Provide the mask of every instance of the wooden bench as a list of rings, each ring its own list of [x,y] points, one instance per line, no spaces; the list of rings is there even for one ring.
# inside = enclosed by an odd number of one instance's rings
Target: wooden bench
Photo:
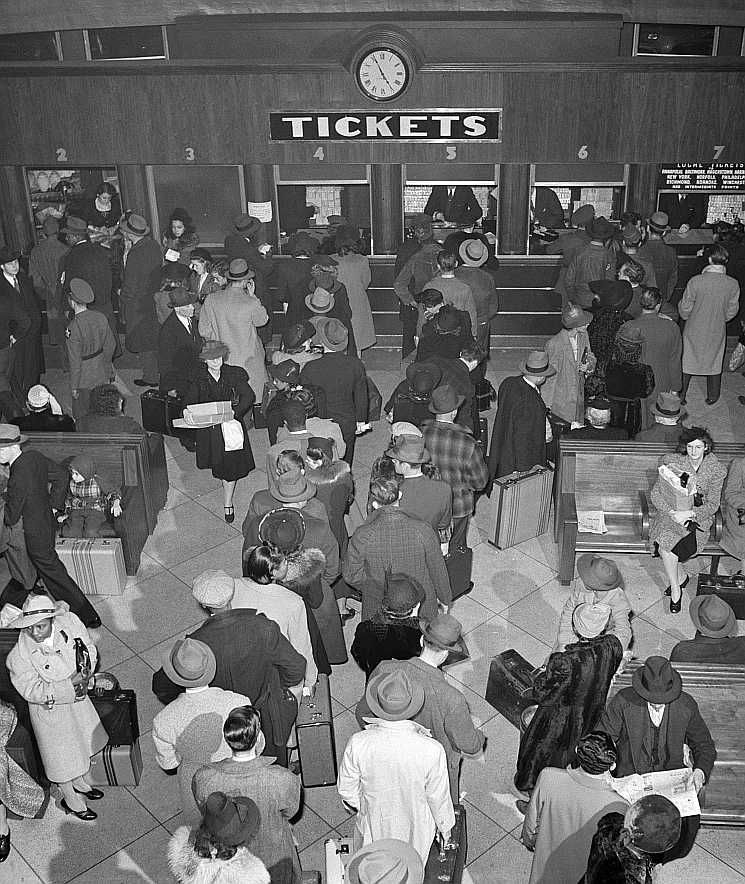
[[[701,825],[740,827],[745,826],[745,707],[745,665],[734,665],[699,663],[674,663],[673,667],[681,676],[684,691],[695,699],[716,744],[717,758],[709,781],[699,796],[702,808]],[[632,675],[643,663],[639,660],[632,660],[611,686],[608,699],[623,688],[631,686]]]
[[[663,457],[674,450],[673,444],[620,441],[603,442],[560,439],[557,472],[554,488],[554,539],[559,545],[559,581],[566,586],[573,580],[576,554],[589,552],[602,554],[649,553],[649,495],[658,476],[657,469]],[[608,533],[596,534],[578,531],[578,511],[603,510]],[[718,542],[722,535],[722,519],[718,511],[703,554],[712,556],[711,572],[716,574],[719,558],[724,554]],[[733,443],[716,444],[716,455],[726,467],[734,457],[745,456],[745,445]]]
[[[108,435],[73,433],[32,433],[28,434],[28,446],[37,449],[51,459],[61,463],[80,454],[89,455],[95,463],[97,472],[108,481],[122,489],[122,517],[114,521],[114,528],[121,539],[127,575],[135,575],[138,569],[142,550],[148,537],[155,530],[158,514],[165,504],[168,487],[168,480],[163,439],[159,434],[139,435],[128,434]]]

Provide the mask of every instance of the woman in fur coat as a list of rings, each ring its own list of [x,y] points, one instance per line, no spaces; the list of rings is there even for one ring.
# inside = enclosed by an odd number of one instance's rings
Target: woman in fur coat
[[[344,557],[349,539],[344,516],[354,499],[354,485],[349,464],[342,460],[333,461],[334,440],[317,437],[310,437],[306,453],[306,480],[316,488],[316,498],[322,502],[326,509],[331,530],[339,544],[340,556]]]
[[[191,831],[185,826],[179,827],[169,841],[167,852],[169,866],[178,884],[270,884],[270,876],[264,864],[246,848],[246,844],[254,837],[260,826],[260,815],[255,803],[247,798],[231,798],[220,792],[215,792],[209,795],[204,805],[202,821],[198,829]]]

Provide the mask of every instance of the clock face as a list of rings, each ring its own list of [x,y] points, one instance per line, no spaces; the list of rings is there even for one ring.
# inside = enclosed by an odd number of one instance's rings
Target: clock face
[[[387,48],[376,48],[366,52],[359,61],[356,74],[358,86],[367,97],[380,101],[386,101],[396,98],[404,92],[408,85],[410,77],[410,71],[408,63],[400,53]]]

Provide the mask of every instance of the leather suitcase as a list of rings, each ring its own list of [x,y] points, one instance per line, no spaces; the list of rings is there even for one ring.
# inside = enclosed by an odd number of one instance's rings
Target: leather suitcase
[[[73,538],[58,538],[55,544],[56,551],[68,573],[86,595],[122,595],[126,584],[126,572],[121,539],[117,538],[97,538],[93,539]]]
[[[734,611],[736,619],[745,621],[745,575],[734,575],[730,576],[699,573],[698,578],[697,595],[710,594],[715,594],[728,604]]]
[[[332,784],[336,782],[337,774],[334,729],[328,676],[320,673],[313,697],[303,697],[299,708],[296,723],[297,743],[303,786],[307,788]]]
[[[114,746],[108,745],[92,757],[89,775],[91,785],[98,786],[138,786],[141,777],[143,765],[139,741],[137,740],[131,745]]]
[[[526,540],[543,534],[548,530],[554,472],[551,468],[536,466],[532,470],[522,473],[513,473],[495,480],[490,498],[490,512],[489,533],[492,538],[489,542],[501,549],[509,548]]]
[[[135,690],[119,689],[111,692],[90,692],[89,697],[95,708],[109,737],[109,745],[114,746],[127,746],[135,744],[140,734]]]
[[[450,582],[453,601],[470,591],[473,587],[471,579],[473,552],[471,548],[464,547],[452,550],[444,557]]]
[[[493,658],[490,668],[485,697],[487,701],[516,727],[520,729],[522,711],[534,703],[532,692],[535,668],[516,651],[510,648]]]
[[[441,850],[436,839],[431,849],[425,869],[424,884],[436,884],[440,882],[447,884],[461,884],[467,851],[467,832],[465,807],[461,805],[455,805],[455,824],[452,830],[450,840],[453,847],[446,850]]]
[[[496,401],[497,395],[493,386],[488,379],[484,378],[476,384],[475,391],[476,406],[479,412],[490,410]]]
[[[182,417],[185,404],[182,397],[172,397],[156,389],[150,389],[141,394],[142,425],[145,430],[171,436],[178,435],[172,424],[173,419]]]

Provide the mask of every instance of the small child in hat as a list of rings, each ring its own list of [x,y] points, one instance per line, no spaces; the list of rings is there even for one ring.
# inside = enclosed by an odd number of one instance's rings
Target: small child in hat
[[[114,535],[113,529],[107,525],[109,514],[116,519],[122,515],[121,498],[120,490],[103,480],[96,472],[95,464],[91,456],[79,455],[70,462],[70,479],[66,501],[65,514],[62,518],[64,522],[61,532],[64,537],[91,538]]]
[[[577,561],[578,578],[575,582],[561,613],[558,633],[554,651],[562,651],[570,644],[576,641],[572,618],[575,608],[584,603],[593,604],[599,603],[607,605],[612,609],[606,632],[615,635],[619,640],[625,653],[628,651],[633,635],[630,623],[631,607],[623,586],[623,578],[616,564],[612,560],[590,554],[583,554]]]

